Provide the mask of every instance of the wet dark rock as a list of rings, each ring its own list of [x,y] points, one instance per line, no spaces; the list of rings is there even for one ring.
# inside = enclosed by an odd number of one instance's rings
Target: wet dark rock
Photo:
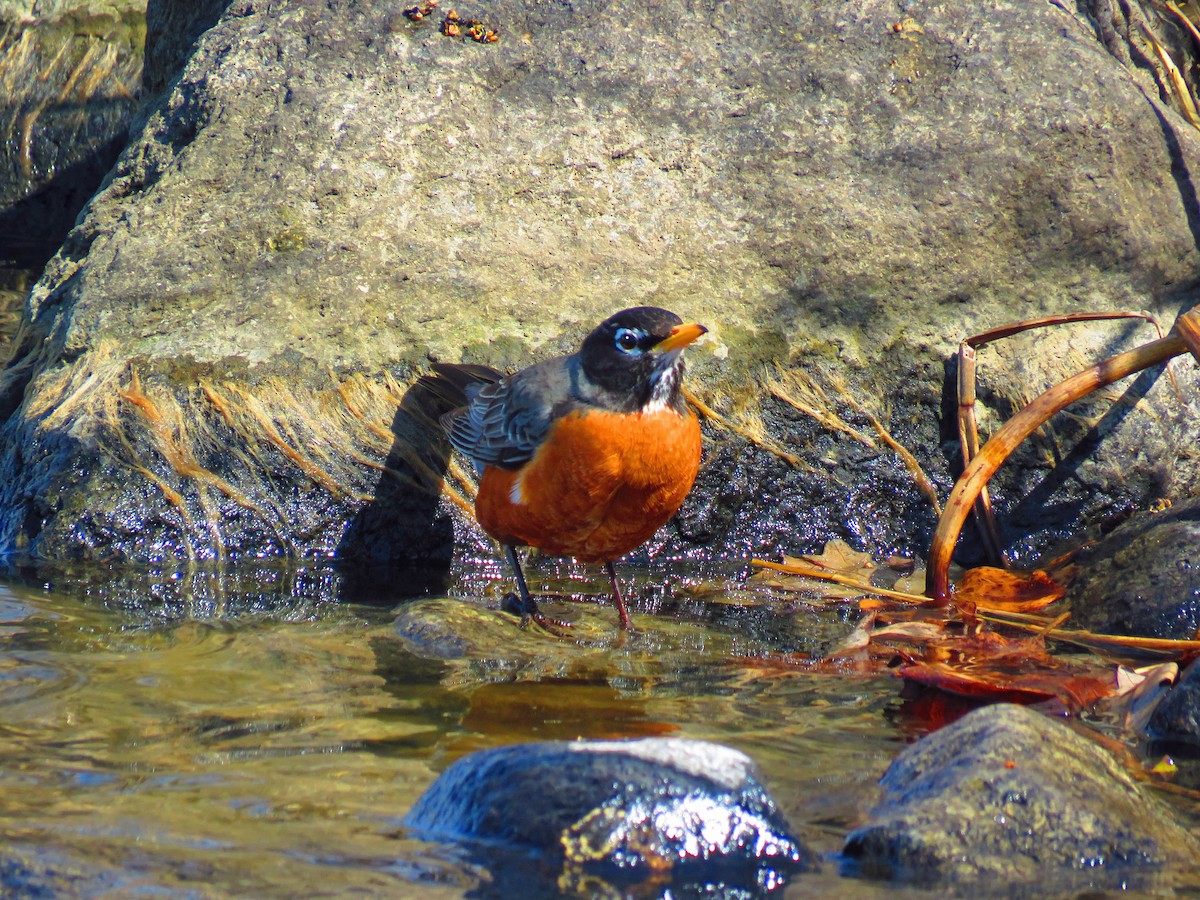
[[[783,886],[789,876],[812,866],[812,856],[790,832],[777,807],[758,780],[752,761],[740,752],[715,744],[673,738],[614,742],[564,742],[523,744],[475,753],[461,759],[444,772],[415,805],[404,823],[418,835],[431,840],[461,842],[482,848],[500,846],[535,852],[560,873],[551,884],[634,884],[652,879],[688,896],[700,886],[723,887],[725,896],[760,894]],[[508,866],[493,854],[493,877],[503,879]]]
[[[1147,730],[1151,736],[1166,741],[1200,745],[1200,666],[1193,662],[1185,671],[1178,682],[1157,705],[1147,725]]]
[[[566,349],[615,308],[649,301],[710,325],[719,352],[691,354],[698,393],[768,450],[714,422],[700,494],[652,549],[695,555],[813,549],[834,536],[876,552],[922,552],[935,518],[903,463],[875,435],[872,414],[909,448],[944,494],[956,464],[942,425],[944,360],[964,334],[1049,312],[1147,307],[1168,322],[1193,300],[1200,228],[1193,184],[1200,135],[1160,101],[1171,89],[1140,63],[1144,41],[1135,21],[1123,31],[1068,4],[822,4],[760,0],[728,5],[533,4],[500,0],[478,11],[501,35],[491,45],[449,38],[381,0],[235,0],[172,81],[183,43],[209,23],[219,3],[159,2],[154,21],[180,30],[180,43],[157,45],[152,81],[169,85],[31,295],[28,320],[0,390],[0,553],[151,564],[277,556],[426,559],[448,568],[451,545],[470,533],[464,514],[436,492],[448,458],[408,399],[408,386],[431,358],[517,366]],[[1195,380],[1183,378],[1184,410],[1153,373],[1133,382],[1121,403],[1085,404],[1050,430],[1053,448],[1031,444],[1001,474],[994,489],[1008,541],[1030,552],[1095,516],[1157,495],[1184,496],[1200,476],[1182,461],[1200,431]],[[1138,326],[1102,324],[1044,332],[988,353],[980,392],[985,431],[1028,395],[1089,360],[1146,338]],[[865,439],[814,421],[768,384],[775,365],[813,375],[829,406]]]
[[[1079,555],[1080,571],[1067,590],[1074,623],[1080,627],[1104,633],[1191,640],[1200,628],[1200,498],[1180,502],[1165,511],[1138,513],[1112,530],[1101,542]]]
[[[846,873],[987,895],[1048,896],[1080,891],[1148,887],[1169,864],[1193,865],[1199,848],[1166,807],[1139,789],[1107,753],[1065,725],[1023,707],[998,704],[978,710],[911,746],[892,763],[882,780],[883,796],[867,824],[850,834],[843,849]]]

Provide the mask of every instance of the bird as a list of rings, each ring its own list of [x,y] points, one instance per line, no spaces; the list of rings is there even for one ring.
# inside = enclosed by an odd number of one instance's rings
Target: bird
[[[648,541],[679,509],[697,478],[701,456],[701,433],[698,419],[683,397],[684,349],[707,332],[707,328],[659,307],[641,306],[616,312],[588,334],[576,352],[542,361],[509,375],[480,365],[434,364],[435,376],[457,385],[466,403],[440,417],[451,445],[474,463],[479,480],[474,513],[481,528],[500,543],[515,577],[524,624],[531,619],[546,624],[529,592],[516,548],[532,547],[546,555],[602,564],[607,572],[622,632],[632,627],[613,563]]]

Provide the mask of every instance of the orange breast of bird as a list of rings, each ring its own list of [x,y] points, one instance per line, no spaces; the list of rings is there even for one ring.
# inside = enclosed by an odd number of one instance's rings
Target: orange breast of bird
[[[533,458],[516,471],[487,466],[482,475],[476,502],[477,521],[489,534],[506,544],[532,546],[550,555],[574,557],[588,563],[615,560],[642,545],[677,512],[696,479],[701,452],[701,435],[695,414],[666,409],[647,413],[620,414],[597,410],[570,413],[555,422]]]

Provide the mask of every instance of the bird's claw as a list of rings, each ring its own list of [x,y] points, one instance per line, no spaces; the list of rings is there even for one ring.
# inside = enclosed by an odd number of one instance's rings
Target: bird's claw
[[[510,592],[502,596],[501,605],[502,610],[521,617],[520,627],[527,630],[533,622],[546,631],[556,636],[563,636],[560,630],[573,628],[571,623],[546,617],[542,614],[533,598],[523,599],[514,593]]]

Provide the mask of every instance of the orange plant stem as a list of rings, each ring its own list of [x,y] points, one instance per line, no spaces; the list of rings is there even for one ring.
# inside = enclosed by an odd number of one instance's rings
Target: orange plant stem
[[[1017,446],[1052,416],[1070,404],[1097,389],[1186,352],[1188,348],[1179,335],[1172,333],[1165,337],[1118,355],[1080,372],[1049,389],[1004,423],[965,468],[952,491],[932,540],[929,554],[927,596],[942,605],[950,602],[949,566],[956,543],[969,512],[990,479]]]

